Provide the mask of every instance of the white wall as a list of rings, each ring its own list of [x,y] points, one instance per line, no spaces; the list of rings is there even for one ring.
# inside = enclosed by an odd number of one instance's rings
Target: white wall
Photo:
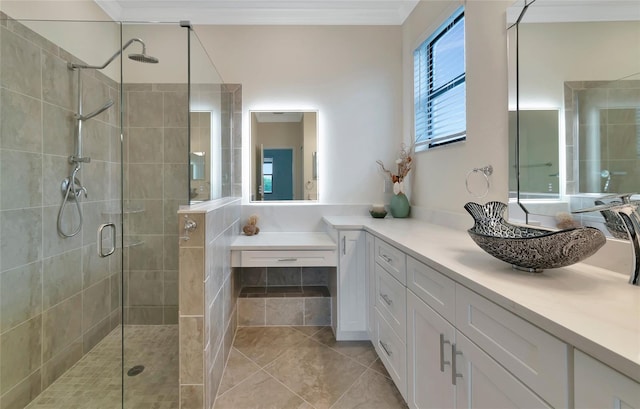
[[[1,0],[0,9],[11,18],[18,20],[48,20],[46,21],[20,21],[26,26],[72,54],[90,64],[101,64],[109,58],[118,48],[120,33],[119,25],[113,22],[107,14],[92,0],[57,1],[53,0],[36,1],[24,0]],[[119,81],[119,67],[113,64],[102,72],[115,80]]]
[[[319,181],[320,203],[370,203],[383,201],[382,182],[375,163],[376,159],[392,160],[397,153],[401,136],[402,48],[400,27],[380,26],[375,27],[297,26],[197,26],[196,31],[225,82],[243,84],[243,146],[250,147],[248,110],[318,110],[319,158]],[[243,160],[243,202],[247,203],[249,198],[250,150],[245,148]]]
[[[412,188],[411,203],[430,210],[466,214],[463,207],[466,202],[496,200],[507,201],[508,193],[507,60],[506,27],[506,9],[512,1],[478,1],[467,1],[465,7],[466,41],[467,119],[467,141],[418,153],[415,159],[415,170],[411,178]],[[404,136],[413,134],[413,50],[449,16],[461,3],[457,1],[421,1],[403,25],[403,72],[404,76],[403,113]],[[481,199],[473,197],[465,189],[465,176],[472,169],[491,164],[495,173],[490,177],[491,187],[487,196]],[[470,177],[470,187],[473,192],[483,193],[484,187],[482,177],[477,174]]]
[[[413,132],[413,50],[461,3],[457,1],[421,1],[402,27],[245,27],[199,26],[195,28],[225,81],[243,83],[243,126],[248,127],[247,111],[251,109],[318,109],[320,144],[320,203],[369,203],[390,201],[382,191],[383,179],[375,164],[377,158],[389,164],[396,158],[401,140],[408,141]],[[508,1],[469,1],[466,6],[468,141],[417,154],[411,180],[410,198],[413,205],[433,210],[464,214],[463,204],[471,200],[508,200],[508,170],[506,8],[512,3]],[[469,170],[489,164],[494,168],[489,195],[481,199],[474,198],[465,190],[465,177]],[[470,186],[474,192],[481,192],[484,182],[476,175],[472,176]],[[243,177],[249,181],[248,149],[245,154]],[[248,182],[245,182],[244,204],[248,201]],[[249,135],[245,133],[244,146],[249,146]]]
[[[421,1],[402,27],[390,26],[197,26],[196,31],[224,81],[243,84],[243,146],[249,147],[249,110],[318,110],[319,131],[319,179],[320,203],[369,203],[389,201],[383,192],[383,179],[375,163],[378,158],[389,164],[395,159],[401,141],[408,141],[413,132],[413,49],[436,28],[459,1]],[[417,154],[411,178],[411,204],[429,209],[464,213],[462,206],[470,200],[507,200],[508,180],[506,9],[511,1],[476,0],[466,3],[467,79],[467,141]],[[470,169],[488,164],[494,167],[489,195],[482,199],[475,199],[465,190],[465,176]],[[243,203],[249,199],[250,152],[246,148],[243,157]],[[471,188],[477,191],[483,189],[478,178],[472,178]]]

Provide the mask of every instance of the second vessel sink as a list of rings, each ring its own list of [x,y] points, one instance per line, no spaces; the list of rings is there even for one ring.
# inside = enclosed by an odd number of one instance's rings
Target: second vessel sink
[[[484,251],[501,260],[511,264],[514,268],[530,272],[540,272],[546,269],[564,267],[581,261],[592,255],[605,244],[606,238],[600,230],[592,227],[581,227],[556,231],[515,225],[508,223],[503,216],[507,207],[505,203],[494,201],[482,205],[472,202],[467,203],[464,207],[473,217],[475,224],[468,232],[471,237]]]

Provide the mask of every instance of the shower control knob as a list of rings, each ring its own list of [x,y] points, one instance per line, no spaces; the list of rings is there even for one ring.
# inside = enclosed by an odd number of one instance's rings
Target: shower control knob
[[[183,240],[188,241],[190,238],[189,233],[195,231],[197,227],[197,223],[186,215],[184,217],[184,222],[183,227],[185,231],[185,236],[181,236],[180,239]]]

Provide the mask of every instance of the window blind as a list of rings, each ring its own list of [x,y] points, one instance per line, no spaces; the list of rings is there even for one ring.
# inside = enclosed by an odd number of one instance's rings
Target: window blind
[[[415,117],[415,140],[417,149],[424,149],[466,139],[466,101],[464,23],[464,13],[461,7],[431,36],[420,45],[414,52],[414,95]]]

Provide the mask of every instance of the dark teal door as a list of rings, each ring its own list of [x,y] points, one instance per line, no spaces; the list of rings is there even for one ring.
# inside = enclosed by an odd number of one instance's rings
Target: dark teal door
[[[272,174],[264,173],[264,200],[293,200],[293,153],[292,149],[264,149],[264,164],[271,163]],[[267,170],[268,166],[263,168]]]

